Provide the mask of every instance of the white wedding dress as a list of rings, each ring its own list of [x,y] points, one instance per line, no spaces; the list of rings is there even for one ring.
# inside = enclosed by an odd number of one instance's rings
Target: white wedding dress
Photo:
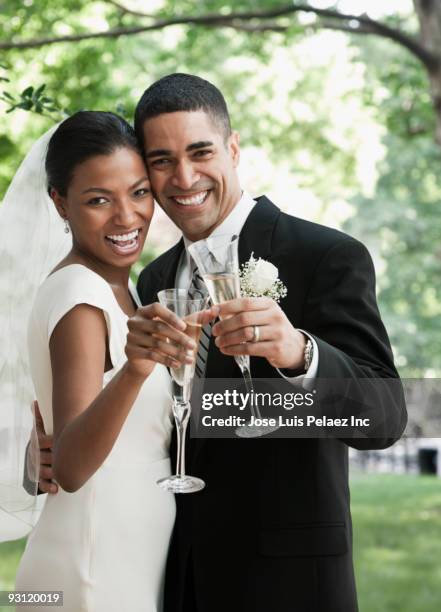
[[[155,485],[157,480],[170,474],[169,443],[172,429],[169,375],[165,367],[158,365],[144,384],[111,452],[99,470],[76,493],[67,493],[60,488],[58,494],[48,496],[39,521],[31,533],[19,567],[16,582],[16,590],[50,590],[63,591],[63,612],[158,612],[162,610],[163,587],[166,559],[175,516],[174,496]],[[86,303],[103,310],[107,324],[109,348],[113,369],[104,375],[105,386],[126,360],[124,350],[127,332],[127,317],[120,308],[109,284],[99,275],[82,265],[74,264],[60,269],[49,276],[39,289],[30,320],[29,333],[30,360],[33,380],[46,432],[51,434],[53,430],[52,407],[52,380],[49,347],[50,336],[59,320],[76,305]],[[28,612],[35,607],[18,607]],[[41,611],[41,605],[34,608]]]

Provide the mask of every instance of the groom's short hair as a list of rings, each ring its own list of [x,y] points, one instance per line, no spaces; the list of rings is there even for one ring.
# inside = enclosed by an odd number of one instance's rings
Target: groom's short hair
[[[230,118],[225,100],[220,90],[208,81],[197,76],[183,73],[174,73],[161,78],[145,90],[137,105],[135,112],[135,130],[140,144],[144,145],[144,138],[143,125],[147,120],[165,113],[204,111],[223,135],[226,142],[231,133]]]

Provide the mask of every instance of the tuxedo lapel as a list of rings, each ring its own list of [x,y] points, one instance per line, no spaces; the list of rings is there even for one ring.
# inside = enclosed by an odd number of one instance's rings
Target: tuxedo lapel
[[[275,206],[268,198],[262,196],[256,199],[256,204],[252,210],[245,223],[240,234],[239,241],[239,265],[241,266],[248,261],[253,252],[255,258],[270,259],[272,252],[272,237],[275,225],[280,214],[280,209]]]
[[[159,286],[158,291],[165,289],[176,287],[176,274],[181,255],[184,249],[184,242],[182,237],[177,244],[171,249],[163,268],[161,271],[161,276],[158,283]]]

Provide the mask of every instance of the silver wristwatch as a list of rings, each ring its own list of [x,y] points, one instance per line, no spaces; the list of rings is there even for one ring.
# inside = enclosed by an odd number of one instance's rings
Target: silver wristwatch
[[[313,357],[313,344],[310,338],[308,338],[304,349],[304,369],[306,373],[309,369],[311,365]]]

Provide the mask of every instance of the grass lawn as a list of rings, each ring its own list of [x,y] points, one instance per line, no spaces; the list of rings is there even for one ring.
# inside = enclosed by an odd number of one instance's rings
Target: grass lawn
[[[25,539],[17,541],[2,543],[0,545],[0,590],[12,590],[14,585],[14,580],[15,572],[25,545]],[[15,609],[9,606],[7,607],[0,605],[0,612],[10,612]]]
[[[439,612],[441,608],[441,480],[433,477],[386,475],[354,475],[351,480],[352,508],[354,531],[354,552],[360,608],[360,612]],[[12,589],[16,566],[24,546],[24,541],[0,544],[0,590]]]
[[[441,480],[430,476],[367,475],[353,477],[351,481],[355,565],[360,606],[360,612],[439,612],[441,608]]]

